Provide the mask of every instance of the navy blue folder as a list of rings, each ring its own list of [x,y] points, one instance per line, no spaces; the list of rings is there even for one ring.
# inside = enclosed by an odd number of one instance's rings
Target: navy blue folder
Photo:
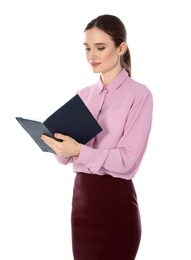
[[[54,134],[59,133],[70,136],[80,143],[85,144],[103,130],[96,120],[78,94],[76,95],[73,97],[57,110],[44,121],[42,122],[24,118],[20,117],[16,117],[16,119],[25,130],[32,138],[40,148],[42,151],[54,153],[52,149],[41,140],[41,135],[45,134],[54,138],[55,140]]]

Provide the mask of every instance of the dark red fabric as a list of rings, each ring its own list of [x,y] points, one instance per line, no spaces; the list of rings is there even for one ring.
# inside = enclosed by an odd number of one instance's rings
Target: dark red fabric
[[[72,229],[72,240],[74,260],[134,260],[137,253],[141,237],[141,223],[136,194],[132,180],[124,180],[119,178],[115,178],[107,175],[101,176],[93,174],[77,173],[74,184],[71,219]]]

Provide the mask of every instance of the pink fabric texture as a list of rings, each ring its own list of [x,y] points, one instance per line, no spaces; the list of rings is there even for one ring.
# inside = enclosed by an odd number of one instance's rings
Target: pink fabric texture
[[[61,158],[55,155],[59,163],[65,164],[72,163],[74,172],[82,172],[92,174],[104,175],[107,174],[116,177],[128,180],[134,178],[135,175],[140,165],[147,146],[152,122],[153,102],[152,92],[144,85],[136,81],[129,77],[127,72],[123,69],[119,75],[106,87],[103,84],[101,80],[93,85],[81,89],[78,93],[93,115],[102,127],[103,131],[85,145],[81,145],[81,151],[79,157]]]

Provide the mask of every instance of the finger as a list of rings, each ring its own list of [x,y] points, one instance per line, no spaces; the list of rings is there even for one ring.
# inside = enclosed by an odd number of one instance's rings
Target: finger
[[[58,133],[55,133],[54,136],[56,139],[64,141],[65,140],[67,140],[68,136]]]
[[[41,138],[45,144],[47,144],[49,147],[53,148],[55,145],[56,142],[58,142],[51,137],[49,137],[45,135],[44,134]]]
[[[41,138],[45,144],[49,146],[51,148],[56,152],[57,146],[58,141],[57,141],[50,137],[46,136],[42,136],[42,138]]]
[[[54,139],[48,136],[43,134],[42,136],[41,134],[41,139],[45,142],[50,142],[52,140],[50,139]]]

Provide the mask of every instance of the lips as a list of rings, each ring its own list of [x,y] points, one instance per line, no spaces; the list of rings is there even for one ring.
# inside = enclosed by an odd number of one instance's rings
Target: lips
[[[102,63],[94,62],[90,62],[91,66],[96,67]]]

